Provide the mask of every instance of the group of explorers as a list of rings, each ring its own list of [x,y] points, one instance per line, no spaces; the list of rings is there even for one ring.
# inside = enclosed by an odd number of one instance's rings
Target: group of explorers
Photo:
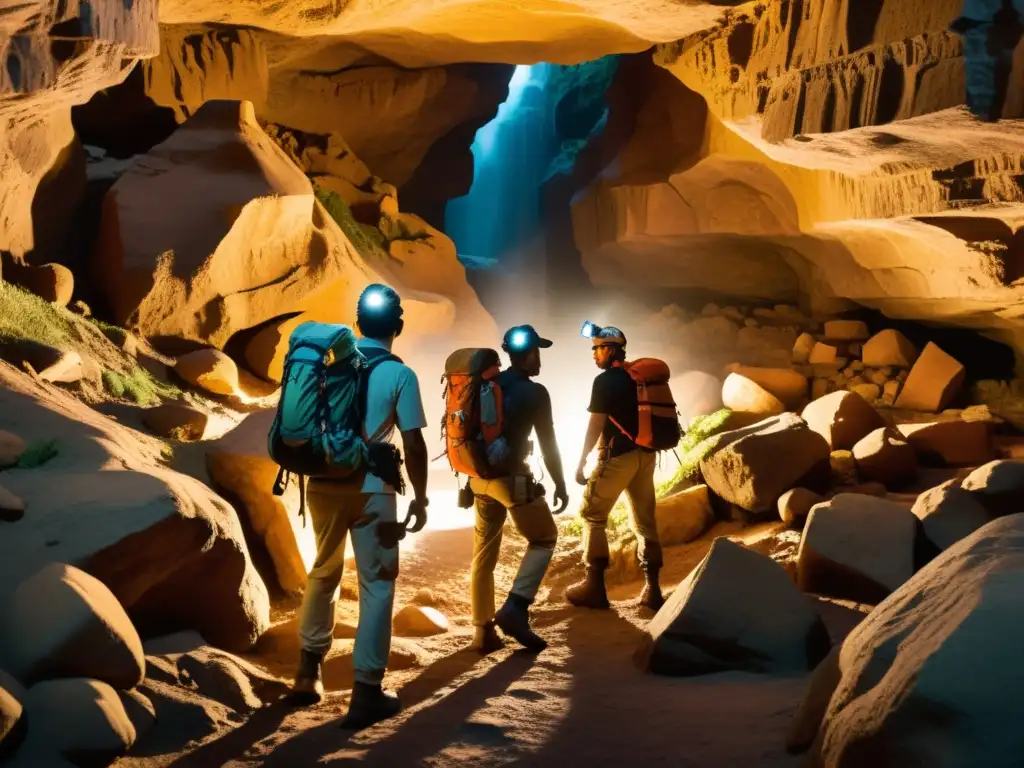
[[[400,297],[390,287],[373,283],[360,294],[356,314],[357,337],[349,327],[309,322],[297,327],[290,338],[277,414],[268,439],[270,455],[281,467],[273,492],[282,495],[292,475],[298,475],[301,512],[308,506],[317,548],[300,612],[301,655],[291,697],[299,705],[317,704],[323,699],[322,662],[332,642],[347,536],[351,533],[358,578],[359,610],[353,662],[354,685],[343,728],[359,730],[400,712],[399,697],[381,686],[389,654],[400,539],[426,525],[428,454],[422,431],[427,425],[417,375],[390,351],[404,324]],[[443,435],[451,468],[469,480],[459,494],[459,507],[475,507],[475,532],[471,567],[472,649],[485,655],[504,646],[499,630],[533,652],[543,651],[547,642],[531,629],[529,611],[552,558],[558,532],[553,517],[568,506],[568,496],[547,388],[533,380],[541,372],[541,350],[553,345],[528,324],[507,330],[501,343],[510,363],[503,371],[497,350],[461,349],[447,359]],[[678,415],[668,387],[668,367],[654,358],[626,362],[626,338],[620,330],[587,323],[581,333],[592,342],[593,360],[601,372],[594,380],[589,406],[590,418],[574,479],[585,488],[583,506],[585,579],[566,590],[567,602],[582,608],[609,609],[604,577],[610,559],[606,530],[609,514],[624,491],[628,495],[638,539],[638,557],[647,579],[639,603],[656,612],[664,602],[659,583],[662,555],[656,523],[654,475],[658,451],[674,448],[680,437]],[[508,514],[529,544],[505,603],[495,611],[494,578],[505,520]],[[527,464],[534,431],[553,485],[554,513]],[[401,454],[389,438],[399,430],[412,496],[406,520],[398,521],[397,494],[405,494]],[[596,446],[599,459],[589,478],[585,474],[586,461]]]

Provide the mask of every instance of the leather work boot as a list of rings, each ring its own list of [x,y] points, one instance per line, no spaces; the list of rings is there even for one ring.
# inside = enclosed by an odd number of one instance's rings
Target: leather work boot
[[[476,627],[474,638],[468,647],[468,649],[479,653],[485,655],[504,648],[504,643],[498,634],[495,628],[495,623],[493,620],[484,625]]]
[[[509,596],[505,603],[497,612],[494,620],[497,627],[501,629],[503,633],[513,638],[528,650],[538,652],[544,650],[547,646],[547,642],[541,637],[531,630],[529,623],[529,614],[528,610],[529,602],[514,594]]]
[[[660,588],[659,577],[660,567],[649,567],[645,572],[646,582],[638,602],[639,606],[648,608],[656,612],[664,605],[665,601]]]
[[[320,703],[324,695],[324,689],[322,677],[322,669],[323,655],[302,649],[298,668],[292,687],[292,698],[295,703],[302,706],[307,706]]]
[[[607,558],[593,562],[588,565],[587,574],[584,580],[568,588],[565,594],[567,601],[575,606],[603,610],[611,608],[607,596],[604,579],[604,573],[609,564]]]
[[[348,712],[342,722],[340,727],[349,730],[361,730],[381,721],[397,715],[402,709],[401,704],[396,694],[377,685],[356,681],[353,688]]]

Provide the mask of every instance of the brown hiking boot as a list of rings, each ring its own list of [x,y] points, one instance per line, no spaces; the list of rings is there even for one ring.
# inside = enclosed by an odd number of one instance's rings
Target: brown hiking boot
[[[495,622],[505,635],[510,636],[528,650],[539,653],[547,647],[547,641],[537,634],[530,628],[529,619],[528,602],[516,595],[510,595],[506,602],[498,611],[495,616]]]
[[[484,625],[476,627],[474,638],[467,648],[479,653],[485,655],[504,648],[504,643],[496,631],[494,620]]]
[[[601,560],[588,564],[586,579],[572,586],[567,589],[565,595],[568,602],[575,606],[601,610],[611,608],[607,597],[604,579],[604,572],[608,565],[608,560]]]
[[[347,730],[361,730],[381,721],[397,715],[401,710],[401,704],[396,694],[380,686],[356,681],[353,688],[348,712],[342,722],[340,727]]]
[[[646,572],[646,582],[638,602],[638,606],[648,608],[656,612],[664,605],[665,601],[660,588],[659,577],[660,568],[649,568]]]
[[[322,669],[323,655],[302,649],[298,669],[292,687],[292,699],[294,703],[303,706],[318,704],[322,701],[324,694],[324,689],[322,677]]]

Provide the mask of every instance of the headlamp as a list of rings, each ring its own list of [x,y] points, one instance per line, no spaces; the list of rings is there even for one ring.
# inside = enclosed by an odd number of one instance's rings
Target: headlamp
[[[585,338],[592,339],[601,331],[601,327],[588,320],[584,322],[581,328],[581,336]]]
[[[529,341],[529,335],[524,331],[520,330],[513,333],[510,340],[510,346],[517,349],[521,349],[527,345]]]
[[[380,310],[387,304],[386,300],[383,294],[379,291],[370,291],[364,296],[363,305],[366,309],[373,310]]]

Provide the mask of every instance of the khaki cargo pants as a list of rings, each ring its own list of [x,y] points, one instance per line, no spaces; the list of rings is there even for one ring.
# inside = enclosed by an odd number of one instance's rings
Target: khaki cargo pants
[[[354,677],[358,682],[381,684],[390,652],[395,584],[399,566],[399,550],[397,546],[386,548],[379,542],[378,529],[381,522],[395,522],[397,518],[397,501],[393,494],[361,493],[361,485],[311,481],[307,491],[307,505],[317,545],[316,559],[309,574],[300,614],[299,632],[303,650],[325,654],[332,646],[336,607],[343,570],[347,535],[351,532],[358,577],[359,615],[353,654]]]
[[[654,481],[657,454],[638,449],[600,462],[588,480],[580,513],[584,521],[584,562],[591,563],[610,558],[606,530],[608,519],[621,494],[625,492],[630,502],[632,524],[638,536],[638,557],[643,568],[661,567],[662,555],[655,516],[656,500]]]
[[[513,501],[511,477],[488,480],[470,478],[470,487],[475,495],[476,522],[471,570],[471,597],[473,622],[475,626],[484,626],[495,616],[494,572],[499,556],[506,515],[511,514],[513,523],[529,544],[510,592],[532,603],[550,562],[557,539],[557,529],[550,509],[544,497],[539,497],[531,502],[517,505]]]

